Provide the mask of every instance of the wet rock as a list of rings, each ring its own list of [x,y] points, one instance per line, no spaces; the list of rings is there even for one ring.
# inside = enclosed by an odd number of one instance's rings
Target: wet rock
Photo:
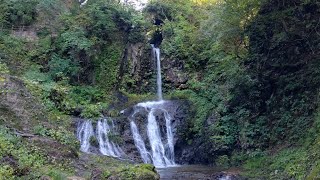
[[[130,77],[130,81],[128,81],[124,82],[123,86],[135,93],[142,93],[149,92],[154,89],[154,84],[149,82],[151,80],[154,73],[155,66],[155,62],[153,60],[152,62],[151,47],[148,43],[144,42],[146,43],[142,43],[130,44],[128,46],[128,61],[126,67],[124,71],[126,76]]]
[[[157,170],[162,180],[186,180],[184,179],[193,180],[243,180],[245,179],[243,178],[236,173],[222,171],[222,169],[218,167],[214,167],[197,165],[185,165],[187,166],[171,167],[165,168],[161,168]]]
[[[217,119],[217,116],[214,114],[212,114],[208,119],[207,117],[206,124],[209,126],[215,123]]]
[[[89,179],[94,180],[99,180],[103,178],[101,177],[103,172],[101,172],[103,171],[97,168],[95,169],[93,169],[91,173],[91,178]]]
[[[51,180],[53,179],[48,176],[43,176],[39,178],[41,179],[39,180]]]
[[[184,70],[184,63],[182,60],[176,59],[171,59],[164,57],[163,56],[162,63],[163,68],[162,68],[164,76],[164,88],[166,89],[174,87],[175,88],[182,89],[186,89],[187,87],[186,82],[187,84],[188,78],[187,74]]]
[[[164,80],[168,83],[171,83],[172,84],[177,88],[181,86],[181,85],[186,83],[188,80],[187,75],[180,70],[173,68],[171,68],[167,70],[165,74],[166,79]]]
[[[74,176],[70,177],[67,177],[67,180],[85,180],[85,178]]]
[[[188,85],[186,84],[181,84],[178,88],[178,89],[183,90],[184,89],[188,89]]]
[[[116,103],[115,101],[114,106],[121,107],[125,105],[125,103],[129,102],[128,101],[128,97],[121,92],[119,91],[118,91],[114,93],[114,95],[116,98]]]

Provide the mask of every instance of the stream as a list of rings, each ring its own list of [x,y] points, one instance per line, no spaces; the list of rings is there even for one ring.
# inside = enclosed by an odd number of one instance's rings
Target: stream
[[[160,179],[163,180],[241,180],[241,178],[235,175],[233,175],[232,171],[234,172],[238,170],[229,169],[227,170],[223,168],[206,166],[202,165],[180,165],[182,166],[169,167],[161,168],[157,168],[157,171],[160,175]],[[225,173],[224,171],[225,170],[229,173]]]

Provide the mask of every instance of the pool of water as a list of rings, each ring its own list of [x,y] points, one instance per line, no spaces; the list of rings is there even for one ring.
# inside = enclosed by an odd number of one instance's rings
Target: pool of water
[[[157,171],[160,175],[160,179],[163,180],[215,180],[230,180],[235,179],[231,177],[233,176],[228,175],[222,171],[227,170],[225,169],[216,167],[212,167],[199,165],[184,165],[180,166],[162,168],[157,168]]]

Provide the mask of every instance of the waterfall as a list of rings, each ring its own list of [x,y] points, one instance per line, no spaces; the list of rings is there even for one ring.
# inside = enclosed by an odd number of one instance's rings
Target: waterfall
[[[94,134],[92,124],[90,121],[86,121],[80,124],[79,125],[77,129],[77,137],[80,141],[80,150],[84,152],[88,152],[90,147],[90,139]]]
[[[162,85],[161,70],[160,53],[160,49],[155,47],[153,44],[151,44],[153,53],[154,56],[157,64],[157,92],[158,100],[162,100],[163,99],[162,94]]]
[[[100,152],[104,155],[116,157],[120,157],[121,155],[121,151],[115,143],[109,140],[109,135],[112,135],[113,131],[111,131],[115,128],[114,125],[113,121],[111,121],[111,123],[112,127],[111,128],[106,119],[98,121],[97,126],[97,133],[98,137],[97,137],[99,144],[99,148]]]
[[[87,2],[89,0],[86,0],[82,1],[84,0],[79,0],[80,6],[80,7],[84,6]]]
[[[136,105],[134,114],[141,112],[141,110],[148,112],[147,121],[147,133],[149,141],[150,147],[149,151],[145,148],[145,144],[138,131],[136,125],[132,119],[131,126],[135,143],[136,146],[140,153],[142,158],[145,163],[149,163],[150,160],[149,155],[151,155],[151,159],[153,164],[157,167],[162,167],[171,166],[175,165],[174,158],[173,134],[172,131],[172,120],[167,110],[165,110],[166,101],[157,101],[153,102],[148,102],[140,103]],[[166,129],[166,137],[161,134],[158,122],[157,122],[155,114],[157,111],[163,113],[165,121]],[[166,139],[165,141],[161,139]]]
[[[175,165],[174,158],[174,141],[172,129],[172,119],[170,115],[166,109],[165,109],[167,101],[163,101],[162,90],[161,68],[160,55],[160,49],[151,44],[152,48],[152,53],[157,65],[157,95],[159,101],[147,102],[139,103],[135,106],[133,115],[129,118],[131,121],[131,129],[133,136],[135,144],[141,156],[142,160],[146,163],[152,162],[156,167],[162,167],[171,166]],[[147,121],[147,134],[149,141],[150,147],[148,151],[146,147],[145,143],[139,132],[134,118],[135,114],[141,112],[148,112]],[[159,123],[156,119],[156,112],[160,112],[164,115],[166,130],[165,135],[161,134]]]
[[[173,135],[171,123],[172,118],[171,118],[170,114],[166,111],[164,111],[165,118],[166,122],[167,138],[167,143],[169,151],[168,151],[167,155],[171,162],[174,162],[174,150],[173,137],[174,137]]]
[[[154,115],[154,110],[156,109],[151,109],[151,110],[148,115],[148,123],[147,127],[148,135],[150,143],[152,150],[152,154],[153,164],[157,167],[162,167],[168,165],[173,165],[173,163],[169,161],[168,157],[166,156],[164,146],[161,140],[161,137],[159,128],[158,124]]]
[[[113,120],[109,120],[111,121],[109,123],[107,119],[102,119],[97,122],[96,130],[95,134],[93,128],[92,123],[90,120],[80,123],[77,129],[77,138],[79,139],[81,146],[80,150],[89,153],[90,151],[90,147],[92,147],[90,140],[91,138],[95,138],[98,142],[99,146],[99,150],[101,154],[114,157],[120,157],[124,155],[124,153],[118,144],[111,139],[110,136],[114,135],[116,132],[116,128]]]
[[[150,154],[146,149],[145,144],[140,134],[139,135],[139,131],[134,121],[131,121],[131,129],[133,134],[134,142],[139,152],[144,163],[152,163],[152,161],[150,159]]]

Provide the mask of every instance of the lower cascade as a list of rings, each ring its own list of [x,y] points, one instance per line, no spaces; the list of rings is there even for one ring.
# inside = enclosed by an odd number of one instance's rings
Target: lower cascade
[[[174,155],[173,136],[171,124],[172,119],[168,112],[164,107],[165,105],[165,101],[156,101],[154,102],[146,102],[137,104],[134,108],[134,112],[130,119],[131,119],[131,128],[135,144],[139,152],[144,163],[152,163],[157,167],[175,166]],[[135,114],[146,110],[148,114],[147,119],[147,134],[149,141],[150,147],[148,151],[145,144],[141,136],[135,122]],[[165,134],[161,134],[160,128],[155,116],[156,110],[164,114],[166,130]]]
[[[114,157],[121,157],[125,155],[125,154],[117,143],[113,141],[110,137],[114,135],[117,131],[116,132],[116,127],[113,120],[107,119],[102,119],[97,122],[96,129],[94,130],[92,123],[90,120],[85,121],[81,122],[78,124],[77,133],[77,138],[79,139],[80,143],[80,150],[84,152],[88,153],[92,152],[92,147],[93,149],[92,143],[93,139],[96,139],[99,145],[99,150],[101,154]]]

